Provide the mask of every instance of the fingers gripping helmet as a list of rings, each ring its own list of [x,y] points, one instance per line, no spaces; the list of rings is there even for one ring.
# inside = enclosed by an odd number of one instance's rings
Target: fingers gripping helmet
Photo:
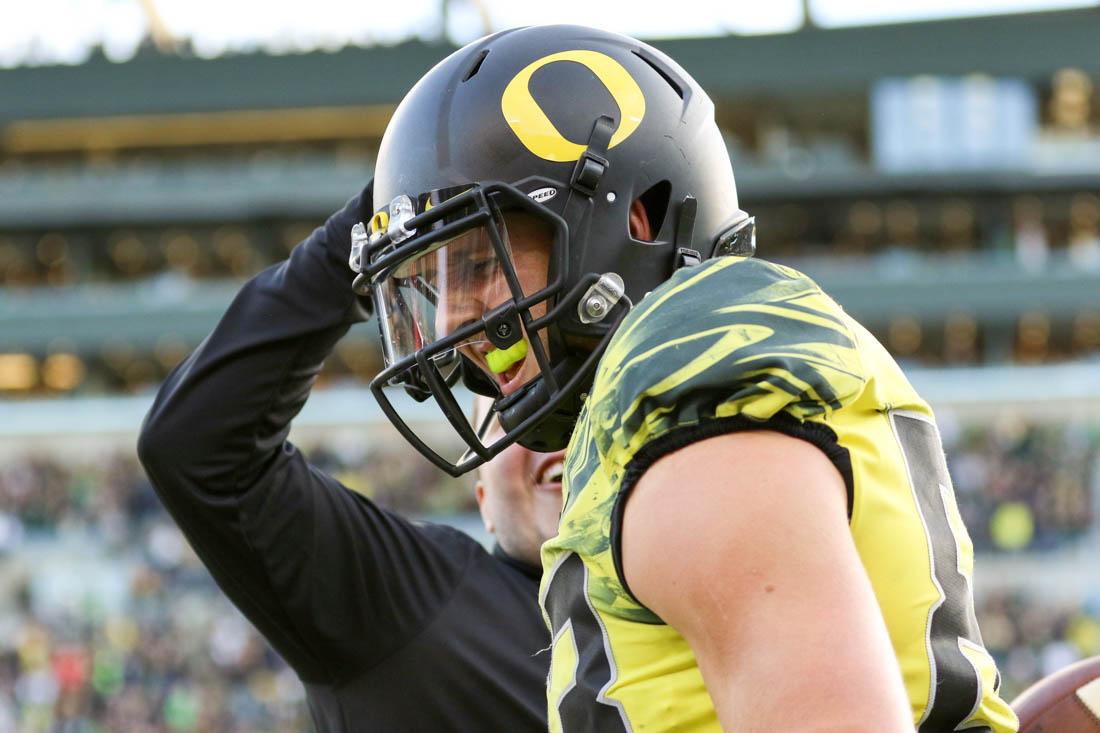
[[[577,25],[511,29],[477,41],[447,57],[422,78],[399,105],[383,137],[375,169],[373,219],[353,230],[351,262],[359,292],[371,292],[379,319],[386,367],[370,385],[384,411],[403,435],[428,458],[454,476],[472,469],[515,441],[540,451],[557,450],[567,443],[600,355],[627,309],[683,265],[724,254],[750,255],[755,245],[753,220],[740,210],[727,152],[709,97],[683,69],[656,49],[626,37]],[[447,459],[416,430],[383,388],[400,384],[419,401],[431,400],[466,445],[460,459]],[[488,417],[499,416],[500,429],[471,425],[453,389],[460,385],[496,399]],[[652,241],[635,240],[630,224],[631,212],[644,211]],[[529,377],[515,385],[517,371]]]

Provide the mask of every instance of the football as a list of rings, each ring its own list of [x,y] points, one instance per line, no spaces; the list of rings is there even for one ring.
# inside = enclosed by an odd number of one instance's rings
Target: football
[[[1037,682],[1022,693],[1012,704],[1020,720],[1020,733],[1089,733],[1100,732],[1100,657],[1092,657],[1070,666]]]

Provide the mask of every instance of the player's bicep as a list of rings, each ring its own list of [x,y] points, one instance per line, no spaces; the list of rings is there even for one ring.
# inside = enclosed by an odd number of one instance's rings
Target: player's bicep
[[[898,667],[882,619],[847,526],[847,498],[844,480],[825,454],[808,442],[773,432],[755,431],[729,434],[691,444],[656,461],[636,483],[625,505],[621,551],[624,577],[635,597],[682,634],[694,651],[723,725],[730,729],[804,730],[809,719],[826,731],[839,724],[845,730],[912,731],[912,723]]]

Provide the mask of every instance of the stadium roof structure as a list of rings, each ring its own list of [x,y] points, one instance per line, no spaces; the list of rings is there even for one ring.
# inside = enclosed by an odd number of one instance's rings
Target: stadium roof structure
[[[0,146],[9,150],[27,135],[23,122],[132,116],[202,114],[249,110],[327,110],[329,119],[301,118],[296,125],[349,123],[337,113],[346,107],[359,110],[358,122],[380,135],[391,108],[428,69],[455,48],[450,44],[410,41],[398,45],[281,56],[258,54],[228,56],[207,60],[146,52],[125,63],[114,63],[99,55],[81,65],[0,70]],[[810,29],[784,34],[653,41],[692,73],[719,100],[762,94],[800,96],[863,91],[873,80],[888,76],[984,74],[1042,80],[1067,65],[1100,74],[1100,55],[1095,52],[1100,35],[1100,8],[834,29]]]

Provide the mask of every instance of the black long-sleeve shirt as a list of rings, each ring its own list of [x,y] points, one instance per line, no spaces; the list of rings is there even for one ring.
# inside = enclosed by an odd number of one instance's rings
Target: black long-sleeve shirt
[[[305,685],[311,714],[319,731],[546,731],[545,688],[549,638],[537,605],[538,571],[497,552],[490,554],[468,536],[448,527],[411,522],[379,507],[312,466],[287,439],[290,422],[303,405],[324,359],[351,325],[366,315],[352,289],[347,259],[351,225],[370,216],[370,186],[296,248],[287,261],[263,271],[242,288],[215,329],[163,384],[142,428],[138,452],[159,496],[224,591],[295,670]]]

